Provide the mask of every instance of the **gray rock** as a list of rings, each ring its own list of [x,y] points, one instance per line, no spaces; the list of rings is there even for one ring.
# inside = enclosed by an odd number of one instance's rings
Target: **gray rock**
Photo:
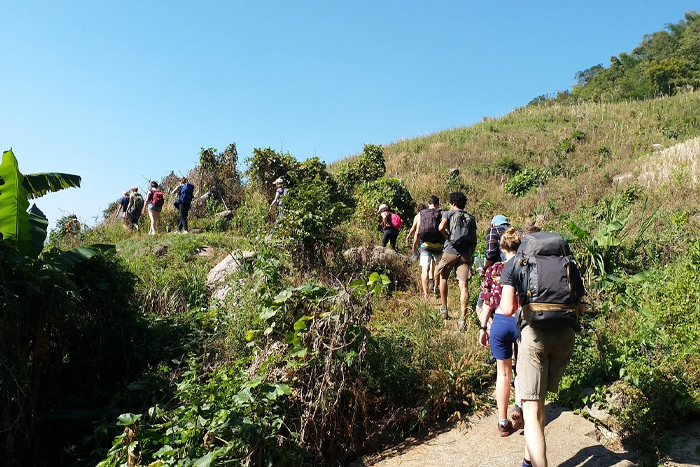
[[[211,269],[207,276],[207,286],[209,290],[213,290],[212,297],[223,300],[230,289],[229,285],[225,283],[230,276],[235,273],[246,260],[254,257],[254,252],[239,250],[235,250],[227,255],[221,262]]]
[[[153,246],[152,253],[156,256],[161,257],[167,255],[168,247],[163,245],[158,245],[154,247]]]

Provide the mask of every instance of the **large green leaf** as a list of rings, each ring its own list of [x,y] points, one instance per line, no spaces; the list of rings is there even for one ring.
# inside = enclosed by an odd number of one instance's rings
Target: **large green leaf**
[[[54,192],[73,187],[80,188],[81,177],[77,175],[61,173],[37,173],[25,175],[22,185],[27,191],[29,199],[39,198],[49,192]]]
[[[11,150],[3,152],[0,168],[0,177],[3,182],[0,186],[0,231],[2,238],[16,246],[23,255],[29,252],[30,232],[29,214],[27,210],[29,206],[27,190],[23,186],[24,176],[19,172],[17,160]]]
[[[29,211],[30,237],[28,243],[27,255],[36,259],[43,249],[47,234],[48,224],[49,224],[48,220],[41,210],[35,205],[33,205]]]
[[[99,253],[114,250],[116,246],[109,244],[92,244],[94,245],[83,246],[74,248],[61,254],[45,265],[48,268],[63,272],[67,270],[74,265],[88,260]]]

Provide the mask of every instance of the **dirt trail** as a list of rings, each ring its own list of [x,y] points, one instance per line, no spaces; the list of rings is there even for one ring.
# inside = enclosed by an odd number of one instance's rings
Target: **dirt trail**
[[[366,457],[351,466],[398,467],[518,467],[522,464],[524,439],[522,429],[503,439],[496,432],[497,416],[493,410],[491,413],[472,416],[467,428],[459,428],[453,425],[432,431],[425,436],[408,439],[400,445],[377,455]],[[566,409],[553,404],[547,404],[547,418],[546,435],[549,466],[572,467],[624,467],[635,466],[638,460],[637,452],[621,446],[605,447],[597,439],[600,435],[594,423]],[[689,463],[670,461],[662,464],[667,467],[697,466],[698,456],[693,459],[683,459]]]

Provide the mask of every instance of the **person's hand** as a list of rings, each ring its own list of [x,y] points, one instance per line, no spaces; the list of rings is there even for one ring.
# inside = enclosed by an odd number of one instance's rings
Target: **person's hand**
[[[484,348],[488,348],[489,346],[489,340],[487,331],[483,329],[480,329],[479,331],[478,344]]]
[[[483,276],[485,272],[484,268],[483,266],[479,266],[477,269],[478,274],[481,276]]]

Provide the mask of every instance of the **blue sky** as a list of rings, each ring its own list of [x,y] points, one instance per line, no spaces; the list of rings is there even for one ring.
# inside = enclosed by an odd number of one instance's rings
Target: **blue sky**
[[[484,117],[499,117],[541,95],[572,87],[575,73],[600,63],[608,66],[610,56],[631,51],[644,37],[682,19],[685,12],[700,7],[697,1],[662,0],[564,2],[368,1],[151,1],[147,0],[75,1],[0,1],[0,150],[13,148],[23,173],[58,171],[82,175],[82,187],[46,195],[35,202],[49,217],[51,229],[62,214],[76,213],[81,220],[94,226],[104,208],[130,186],[145,186],[145,178],[159,180],[171,171],[185,173],[196,164],[201,146],[222,149],[235,141],[242,161],[256,148],[273,147],[303,160],[316,155],[327,163],[360,152],[364,143],[386,144],[480,121]]]

